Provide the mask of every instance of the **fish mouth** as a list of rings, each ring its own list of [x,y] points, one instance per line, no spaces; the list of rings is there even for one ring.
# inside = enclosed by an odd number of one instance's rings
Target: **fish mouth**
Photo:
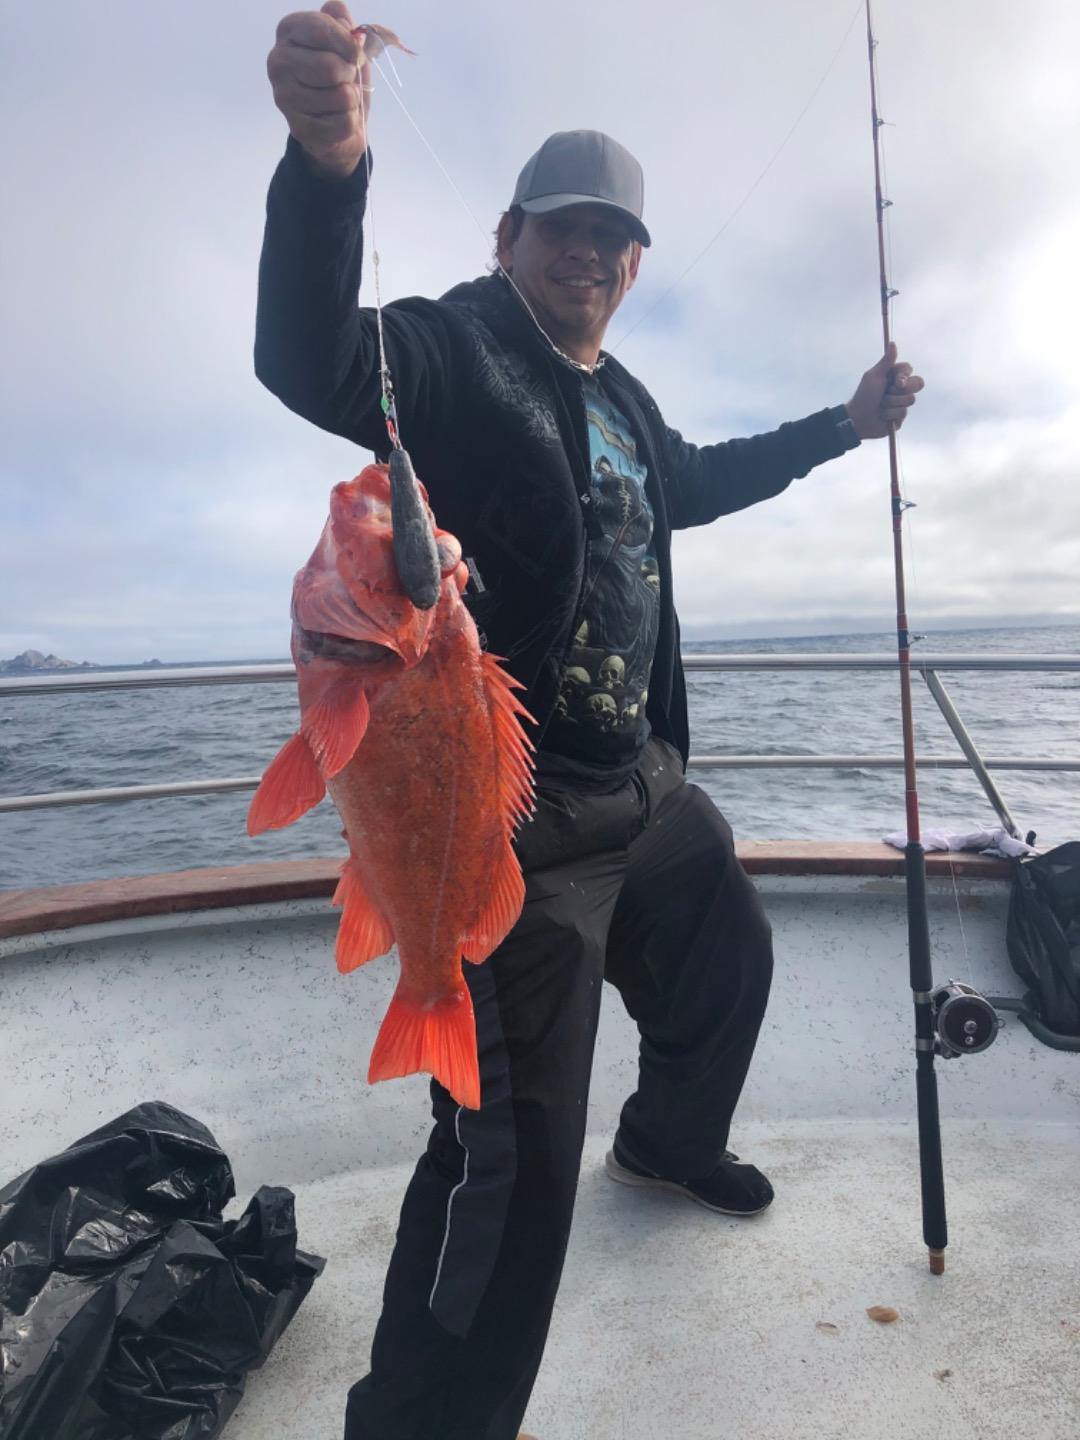
[[[309,631],[296,624],[296,636],[302,660],[325,659],[341,663],[367,666],[383,664],[392,659],[401,659],[390,647],[370,641],[354,639],[329,632]]]

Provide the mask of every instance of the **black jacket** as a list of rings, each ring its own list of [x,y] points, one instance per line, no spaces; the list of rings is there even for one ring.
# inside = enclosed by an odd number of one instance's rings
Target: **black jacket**
[[[501,275],[488,277],[453,288],[443,299],[407,298],[386,306],[382,317],[402,436],[440,524],[457,536],[486,588],[469,602],[488,647],[527,688],[523,700],[543,731],[556,703],[564,659],[575,628],[589,537],[589,444],[580,375],[552,352]],[[259,284],[255,361],[258,378],[290,408],[314,423],[384,457],[388,443],[381,412],[375,311],[358,307],[366,178],[363,164],[347,182],[324,182],[311,173],[292,139],[270,185]],[[795,478],[851,447],[837,428],[838,413],[830,409],[756,437],[697,447],[667,426],[647,390],[611,356],[596,376],[633,428],[647,472],[661,592],[660,623],[646,709],[653,733],[689,753],[686,701],[671,576],[671,530],[704,524],[781,492]]]

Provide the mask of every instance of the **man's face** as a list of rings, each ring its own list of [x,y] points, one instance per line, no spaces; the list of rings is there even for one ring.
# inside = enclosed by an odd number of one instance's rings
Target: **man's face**
[[[509,219],[505,216],[499,228],[498,260],[528,301],[543,328],[560,344],[598,350],[610,319],[637,277],[642,247],[633,239],[627,223],[609,207],[582,203],[540,215],[526,213],[520,235],[511,241]]]

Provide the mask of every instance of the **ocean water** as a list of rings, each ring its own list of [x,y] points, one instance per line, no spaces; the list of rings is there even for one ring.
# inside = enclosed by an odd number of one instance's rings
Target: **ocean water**
[[[259,774],[296,726],[295,687],[285,684],[0,698],[0,793],[8,795]],[[328,801],[285,831],[248,839],[245,828],[248,793],[0,814],[0,890],[171,870],[344,853],[338,818]],[[898,683],[895,671],[876,672],[690,672],[687,677],[694,753],[901,754]],[[905,825],[902,770],[833,769],[696,771],[690,776],[714,798],[741,839],[876,839]],[[955,704],[982,754],[1080,758],[1080,673],[975,673],[942,676]],[[995,772],[995,780],[1023,832],[1033,828],[1042,846],[1080,838],[1080,773]],[[924,652],[1080,653],[1080,626],[930,632],[918,647]],[[923,769],[919,781],[923,825],[973,830],[998,824],[972,773]],[[896,637],[886,634],[687,644],[687,652],[893,652]],[[913,677],[917,748],[921,754],[960,754],[924,682]]]

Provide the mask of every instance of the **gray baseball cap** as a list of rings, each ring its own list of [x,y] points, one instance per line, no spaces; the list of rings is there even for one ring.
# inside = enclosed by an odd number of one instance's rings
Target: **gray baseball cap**
[[[520,174],[511,204],[536,215],[564,207],[588,203],[610,206],[625,217],[635,238],[646,248],[652,240],[641,219],[644,194],[643,172],[637,160],[618,142],[598,131],[578,130],[553,134],[527,162]]]

